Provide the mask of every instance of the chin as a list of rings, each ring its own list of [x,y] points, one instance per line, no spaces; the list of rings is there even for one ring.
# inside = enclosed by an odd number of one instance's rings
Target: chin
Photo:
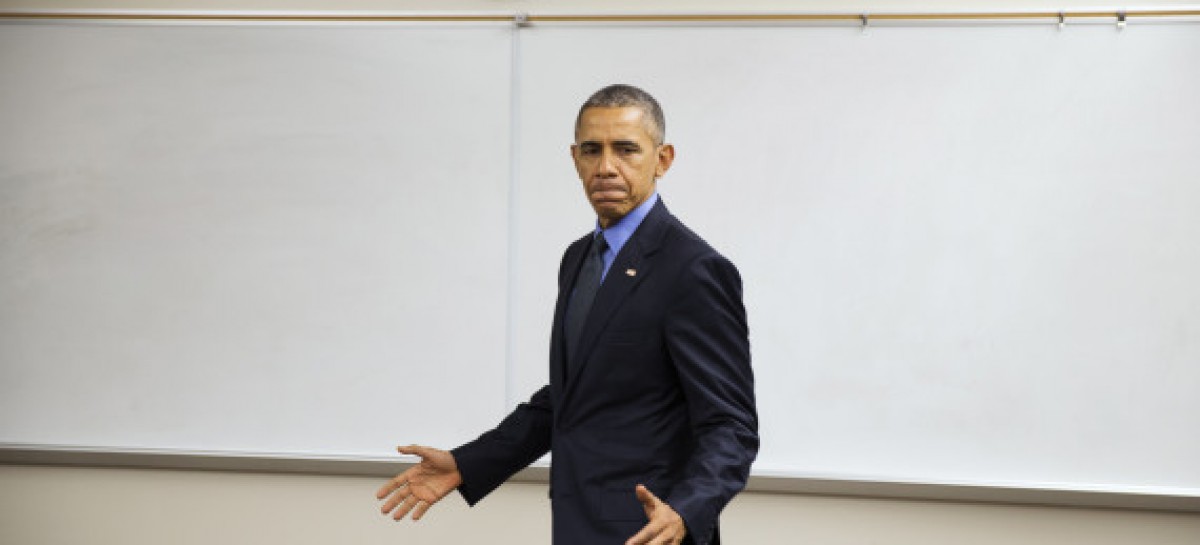
[[[593,207],[598,217],[602,218],[609,221],[616,221],[625,216],[629,210],[619,205],[599,205]]]

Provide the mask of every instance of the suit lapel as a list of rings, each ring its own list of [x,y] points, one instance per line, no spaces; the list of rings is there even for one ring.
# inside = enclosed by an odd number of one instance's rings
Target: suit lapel
[[[599,338],[623,303],[627,301],[634,289],[653,269],[653,255],[659,247],[670,216],[660,198],[613,261],[598,291],[582,331],[578,356],[580,360],[578,368],[567,380],[565,396],[569,397],[578,387],[579,378],[586,374],[592,352]],[[561,320],[556,319],[556,327],[562,328]]]

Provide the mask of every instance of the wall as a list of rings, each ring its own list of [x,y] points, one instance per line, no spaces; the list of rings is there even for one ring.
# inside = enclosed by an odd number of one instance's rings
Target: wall
[[[420,523],[394,522],[379,515],[373,495],[382,478],[180,471],[2,466],[0,470],[0,543],[30,545],[81,543],[130,545],[240,543],[302,545],[340,543],[409,543],[422,545],[480,543],[495,545],[548,543],[549,509],[544,484],[509,483],[472,510],[456,496],[450,496]],[[1094,545],[1194,545],[1200,537],[1200,515],[1121,511],[746,493],[735,499],[722,520],[727,543],[787,544],[791,543],[921,545],[951,544]]]

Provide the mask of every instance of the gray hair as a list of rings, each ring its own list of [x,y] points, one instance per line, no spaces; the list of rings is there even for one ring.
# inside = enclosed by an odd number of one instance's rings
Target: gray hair
[[[649,93],[635,86],[624,84],[615,84],[607,86],[591,95],[582,105],[577,115],[575,129],[578,134],[583,113],[589,108],[636,107],[642,110],[647,124],[647,129],[656,145],[660,145],[664,142],[666,125],[663,112],[659,104]]]

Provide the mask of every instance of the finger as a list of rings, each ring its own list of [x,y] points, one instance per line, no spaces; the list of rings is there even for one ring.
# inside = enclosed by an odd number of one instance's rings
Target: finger
[[[391,511],[404,501],[411,497],[413,497],[409,489],[405,488],[396,492],[383,506],[381,510],[385,514]]]
[[[376,497],[381,500],[394,491],[408,485],[409,475],[410,471],[405,471],[387,482],[376,492]]]
[[[653,505],[657,504],[661,501],[658,496],[654,496],[654,492],[650,492],[650,489],[647,489],[646,485],[637,485],[636,489],[633,489],[637,496],[637,501],[646,504]]]
[[[402,486],[394,491],[389,499],[382,507],[382,511],[385,513],[389,512],[395,508],[398,504],[408,498],[413,492],[410,486]]]
[[[658,525],[652,537],[647,541],[647,545],[677,545],[681,541],[668,525]]]
[[[652,522],[643,527],[639,532],[629,539],[627,540],[625,545],[646,545],[658,534],[660,530],[659,526]]]
[[[656,507],[661,501],[642,484],[638,484],[635,489],[635,493],[638,499],[645,507],[650,508]]]
[[[432,454],[432,448],[419,445],[409,445],[397,447],[397,451],[402,454],[419,456],[422,458],[429,458]]]
[[[409,468],[386,482],[377,492],[377,498],[382,499],[387,495],[396,490],[411,486],[411,481],[417,472],[414,468]]]
[[[664,532],[664,533],[658,535],[657,537],[650,541],[648,545],[677,545],[681,541],[676,539],[673,535],[668,534]]]
[[[411,517],[413,521],[417,521],[421,519],[424,515],[434,504],[435,502],[421,501],[417,506],[413,513]]]
[[[414,496],[409,495],[399,506],[393,516],[394,520],[398,521],[404,518],[416,505],[420,500]]]
[[[653,519],[653,515],[656,508],[656,503],[657,499],[647,488],[640,484],[635,487],[635,493],[639,501],[642,505],[645,516],[649,519]]]

